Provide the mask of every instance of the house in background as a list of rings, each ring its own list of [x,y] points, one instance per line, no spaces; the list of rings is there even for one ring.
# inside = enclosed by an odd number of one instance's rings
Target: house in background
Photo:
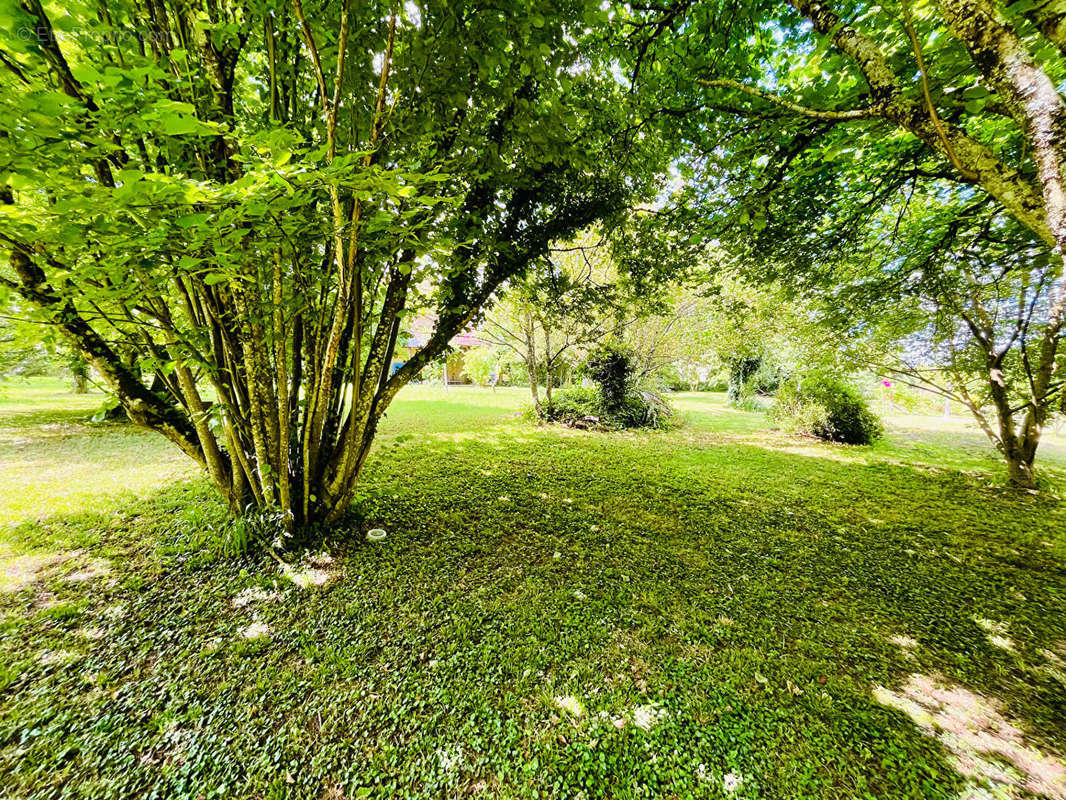
[[[449,343],[452,348],[441,374],[437,377],[424,371],[423,375],[426,380],[433,380],[438,377],[448,385],[457,384],[468,384],[472,381],[463,374],[465,351],[489,344],[481,339],[477,330],[472,328],[453,337]],[[436,322],[435,317],[426,315],[412,318],[408,327],[408,336],[397,346],[391,369],[394,373],[420,348],[425,345],[434,330]]]

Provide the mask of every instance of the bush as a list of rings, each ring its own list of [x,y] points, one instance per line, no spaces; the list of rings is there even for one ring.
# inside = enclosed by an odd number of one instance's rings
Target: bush
[[[852,444],[869,444],[882,435],[883,427],[874,413],[870,411],[863,397],[854,388],[839,380],[828,376],[815,375],[800,379],[791,379],[780,384],[771,416],[780,427],[790,432],[805,433],[830,441]]]
[[[546,401],[542,402],[539,417],[545,421],[554,422],[568,422],[588,416],[599,417],[603,414],[599,391],[594,387],[576,385],[554,391],[551,402]]]
[[[639,427],[660,429],[665,428],[668,420],[673,415],[673,410],[664,397],[656,392],[644,390],[631,390],[626,396],[621,410],[608,419],[623,428],[634,428]]]
[[[619,408],[609,412],[604,405],[599,388],[578,385],[554,391],[551,402],[543,401],[538,412],[531,410],[535,417],[543,421],[573,425],[593,418],[596,422],[592,425],[577,425],[577,427],[596,427],[606,429],[644,428],[663,429],[674,412],[662,396],[655,392],[632,389],[627,393]]]
[[[586,372],[597,383],[597,387],[575,386],[555,391],[551,402],[543,402],[537,412],[540,420],[572,424],[590,416],[596,419],[595,427],[610,428],[664,427],[673,411],[664,398],[657,393],[640,389],[636,387],[635,364],[628,350],[616,343],[602,345],[590,355],[585,365]]]
[[[742,394],[731,405],[738,410],[752,412],[763,412],[767,411],[768,407],[760,398],[757,394]]]

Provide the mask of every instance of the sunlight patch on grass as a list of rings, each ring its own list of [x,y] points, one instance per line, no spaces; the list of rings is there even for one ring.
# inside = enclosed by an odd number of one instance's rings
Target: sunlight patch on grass
[[[810,458],[815,458],[829,460],[844,464],[864,464],[868,462],[861,449],[857,450],[846,446],[812,441],[789,445],[776,441],[770,441],[760,445],[775,452],[780,452]]]
[[[574,717],[581,717],[584,713],[584,707],[580,700],[571,695],[565,695],[561,696],[556,696],[553,701],[556,708]]]
[[[451,745],[449,746],[441,747],[436,751],[437,761],[442,772],[450,778],[454,779],[457,775],[465,760],[463,749],[460,745]]]
[[[997,622],[976,616],[972,619],[986,634],[988,641],[994,646],[1007,651],[1014,651],[1015,647],[1014,641],[1007,635],[1008,629],[1007,623]]]
[[[241,634],[244,639],[253,640],[268,639],[272,634],[272,628],[267,624],[260,621],[254,621],[242,630]]]
[[[238,593],[231,601],[231,605],[235,608],[243,608],[255,603],[269,601],[281,598],[281,593],[276,591],[268,591],[259,587],[250,587]]]
[[[637,706],[633,708],[630,717],[635,726],[645,731],[649,731],[666,720],[669,715],[665,709],[653,704]]]
[[[78,569],[63,576],[62,580],[66,582],[75,583],[81,583],[91,581],[95,579],[103,577],[111,573],[111,563],[104,558],[89,558],[85,565]]]
[[[898,692],[879,686],[873,692],[876,701],[906,713],[924,733],[937,739],[949,754],[954,766],[960,774],[1008,798],[1022,797],[1025,791],[1057,800],[1066,800],[1066,764],[1056,755],[1042,753],[1030,744],[1022,730],[1004,717],[995,701],[961,687],[949,685],[936,678],[915,673]]]
[[[315,554],[307,555],[294,565],[282,565],[282,574],[297,587],[302,589],[315,588],[322,588],[340,576],[334,568],[334,558],[328,553],[322,552]]]
[[[68,650],[50,650],[42,653],[38,659],[38,663],[43,666],[66,666],[72,664],[80,658],[79,654],[73,652]]]
[[[1066,647],[1066,641],[1057,643],[1056,650],[1044,648],[1037,650],[1046,663],[1037,667],[1038,671],[1061,683],[1066,691]]]
[[[918,642],[909,636],[903,635],[895,635],[889,638],[890,642],[904,650],[912,650],[918,646]]]
[[[75,551],[65,552],[18,554],[11,554],[4,545],[0,542],[0,593],[12,593],[20,591],[35,582],[46,571],[76,555]]]

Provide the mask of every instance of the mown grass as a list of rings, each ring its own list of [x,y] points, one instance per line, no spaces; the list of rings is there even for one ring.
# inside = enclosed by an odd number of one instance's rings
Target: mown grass
[[[270,557],[219,558],[203,546],[221,511],[202,481],[161,441],[121,426],[90,427],[69,396],[34,397],[29,410],[14,389],[0,409],[0,489],[5,501],[8,589],[0,598],[0,797],[24,797],[543,797],[1066,797],[1066,573],[1066,453],[1057,439],[1043,453],[1044,492],[1037,496],[1007,490],[988,446],[956,420],[893,419],[886,442],[859,449],[789,438],[768,429],[763,416],[727,410],[718,396],[684,395],[676,399],[686,424],[667,433],[588,433],[534,426],[514,414],[526,399],[522,391],[413,388],[402,393],[383,428],[349,527],[338,529],[287,572]],[[384,544],[366,545],[360,533],[377,524],[390,532]],[[72,487],[63,506],[48,514],[49,496],[65,481]]]

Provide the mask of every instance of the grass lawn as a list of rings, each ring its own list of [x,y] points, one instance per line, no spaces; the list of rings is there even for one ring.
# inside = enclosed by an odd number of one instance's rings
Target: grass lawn
[[[86,424],[100,396],[72,397],[54,383],[7,386],[0,412],[0,798],[170,798],[543,797],[784,798],[1066,798],[1066,503],[1066,437],[1050,436],[1037,460],[1047,485],[1038,496],[1004,489],[999,463],[981,435],[956,418],[892,417],[888,439],[871,448],[850,448],[791,438],[770,429],[762,415],[728,410],[719,395],[678,395],[684,426],[666,433],[606,434],[537,427],[517,416],[525,391],[409,387],[394,404],[360,486],[356,520],[288,568],[267,556],[221,557],[208,544],[223,515],[204,482],[171,444],[129,426]],[[388,529],[385,543],[361,541],[371,525]]]

